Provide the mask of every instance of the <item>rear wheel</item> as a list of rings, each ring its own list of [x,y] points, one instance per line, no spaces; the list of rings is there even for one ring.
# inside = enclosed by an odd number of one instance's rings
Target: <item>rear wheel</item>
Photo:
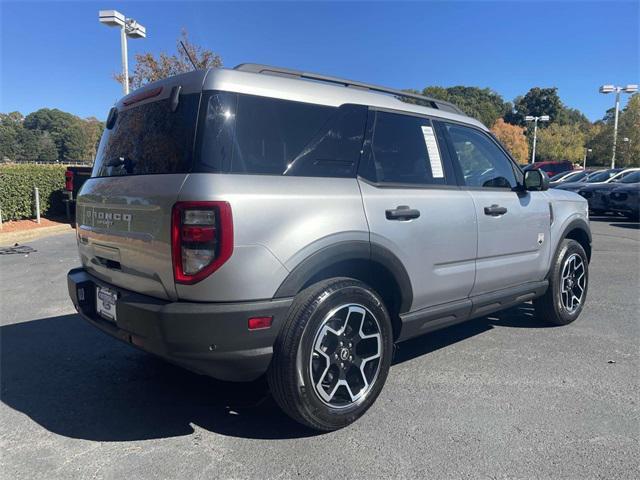
[[[334,278],[316,284],[299,293],[296,297],[282,331],[274,347],[274,356],[268,374],[269,383],[275,400],[284,411],[295,420],[314,429],[327,431],[341,428],[357,420],[373,403],[381,391],[390,368],[393,344],[391,322],[380,297],[366,285],[357,280],[345,278]]]
[[[549,286],[545,294],[534,301],[535,311],[539,318],[556,325],[566,325],[577,319],[583,309],[587,294],[588,286],[588,258],[583,248],[577,241],[570,239],[565,239],[561,243],[554,257],[549,278]]]

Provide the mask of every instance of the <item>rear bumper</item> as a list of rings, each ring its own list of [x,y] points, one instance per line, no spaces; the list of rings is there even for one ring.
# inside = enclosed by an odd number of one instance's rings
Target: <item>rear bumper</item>
[[[69,294],[77,310],[85,320],[110,335],[193,371],[223,380],[234,381],[251,381],[266,372],[272,357],[273,345],[288,312],[292,298],[254,302],[222,303],[168,302],[115,287],[91,276],[83,268],[70,270],[67,277]],[[107,287],[118,292],[116,307],[117,323],[103,318],[96,313],[96,286]],[[248,318],[257,316],[274,316],[271,328],[248,331]]]

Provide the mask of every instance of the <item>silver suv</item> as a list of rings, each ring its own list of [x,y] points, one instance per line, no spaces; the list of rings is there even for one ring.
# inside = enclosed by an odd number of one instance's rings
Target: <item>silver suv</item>
[[[77,199],[77,242],[82,266],[68,273],[69,295],[84,319],[115,337],[197,372],[228,381],[249,381],[266,374],[275,400],[294,419],[317,430],[332,430],[351,424],[372,405],[386,381],[396,342],[532,300],[540,317],[551,323],[566,325],[578,317],[586,300],[591,243],[586,200],[573,193],[548,190],[548,178],[535,169],[524,174],[486,127],[447,102],[367,84],[268,66],[244,64],[232,69],[196,71],[153,83],[123,98],[110,112],[90,180],[85,183]]]

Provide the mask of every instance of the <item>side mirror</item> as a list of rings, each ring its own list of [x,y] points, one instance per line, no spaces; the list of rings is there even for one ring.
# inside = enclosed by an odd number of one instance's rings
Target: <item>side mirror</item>
[[[524,184],[525,190],[530,191],[544,191],[549,189],[549,177],[541,170],[537,169],[535,170],[529,170],[525,172],[524,179]]]

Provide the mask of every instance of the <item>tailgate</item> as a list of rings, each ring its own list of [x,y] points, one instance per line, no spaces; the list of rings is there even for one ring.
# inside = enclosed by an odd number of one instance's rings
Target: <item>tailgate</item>
[[[159,298],[175,300],[176,296],[172,265],[171,242],[171,209],[177,198],[187,174],[128,176],[89,179],[78,198],[76,211],[78,246],[82,264],[90,273],[110,284]]]

